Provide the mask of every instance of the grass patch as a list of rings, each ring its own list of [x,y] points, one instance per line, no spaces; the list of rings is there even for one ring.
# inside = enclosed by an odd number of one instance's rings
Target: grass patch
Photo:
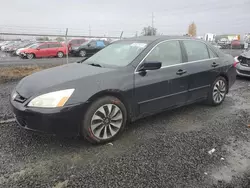
[[[3,83],[11,81],[19,80],[24,77],[36,72],[46,69],[54,67],[59,65],[51,65],[43,66],[31,65],[27,65],[29,66],[8,67],[4,67],[0,68],[0,83]]]

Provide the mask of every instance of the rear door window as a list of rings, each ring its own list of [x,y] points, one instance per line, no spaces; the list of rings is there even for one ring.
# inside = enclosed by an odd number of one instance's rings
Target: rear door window
[[[198,41],[190,40],[184,40],[183,42],[187,53],[188,61],[197,61],[207,59],[209,59],[209,55],[207,47],[207,45],[202,42]]]
[[[96,41],[92,41],[89,43],[90,47],[94,48],[93,47],[95,48],[97,46]]]

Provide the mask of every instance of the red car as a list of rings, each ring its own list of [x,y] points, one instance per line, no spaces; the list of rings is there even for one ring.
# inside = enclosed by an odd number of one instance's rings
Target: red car
[[[78,47],[83,43],[87,41],[88,40],[81,38],[83,39],[72,39],[68,41],[68,45],[69,51],[73,50]]]
[[[25,49],[20,52],[20,57],[25,58],[31,59],[35,58],[48,57],[57,57],[62,58],[65,54],[66,56],[66,46],[58,42],[45,42],[43,43],[39,43],[34,45],[27,49]]]
[[[232,48],[237,48],[237,49],[241,48],[241,42],[238,40],[233,40],[231,43]]]

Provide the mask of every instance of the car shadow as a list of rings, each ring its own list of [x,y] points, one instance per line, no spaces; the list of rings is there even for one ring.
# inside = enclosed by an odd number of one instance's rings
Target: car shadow
[[[198,103],[194,104],[190,104],[190,105],[166,111],[152,115],[128,124],[125,129],[123,133],[114,141],[104,145],[116,145],[117,149],[128,147],[136,143],[141,139],[136,134],[146,134],[151,131],[156,126],[159,128],[165,128],[170,129],[175,131],[175,126],[172,126],[171,123],[172,122],[179,118],[181,114],[185,114],[186,117],[194,118],[197,117],[192,114],[204,109],[205,106],[208,109],[212,107],[208,107],[202,103]],[[91,144],[85,140],[81,137],[62,137],[36,133],[24,130],[20,128],[16,130],[15,140],[16,146],[14,147],[25,147],[23,149],[36,148],[37,152],[41,152],[45,150],[50,151],[64,153],[74,152],[82,150],[88,150],[90,149],[94,151],[99,148],[103,148],[103,145],[97,144]],[[211,108],[217,108],[216,106]],[[146,137],[142,139],[146,139],[147,135]],[[171,126],[171,128],[168,127]]]
[[[244,81],[250,81],[250,77],[247,77],[237,76],[237,80]]]

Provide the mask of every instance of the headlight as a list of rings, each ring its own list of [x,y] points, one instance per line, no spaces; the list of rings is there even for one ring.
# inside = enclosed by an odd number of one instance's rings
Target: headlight
[[[69,89],[65,90],[62,90],[49,93],[41,95],[35,98],[29,102],[28,106],[31,107],[36,107],[49,108],[60,107],[64,106],[64,105],[68,100],[74,91],[76,89]]]
[[[79,47],[72,47],[72,50],[78,50]]]
[[[16,91],[13,91],[11,97],[12,101],[13,99],[14,101],[17,96],[18,95]]]

